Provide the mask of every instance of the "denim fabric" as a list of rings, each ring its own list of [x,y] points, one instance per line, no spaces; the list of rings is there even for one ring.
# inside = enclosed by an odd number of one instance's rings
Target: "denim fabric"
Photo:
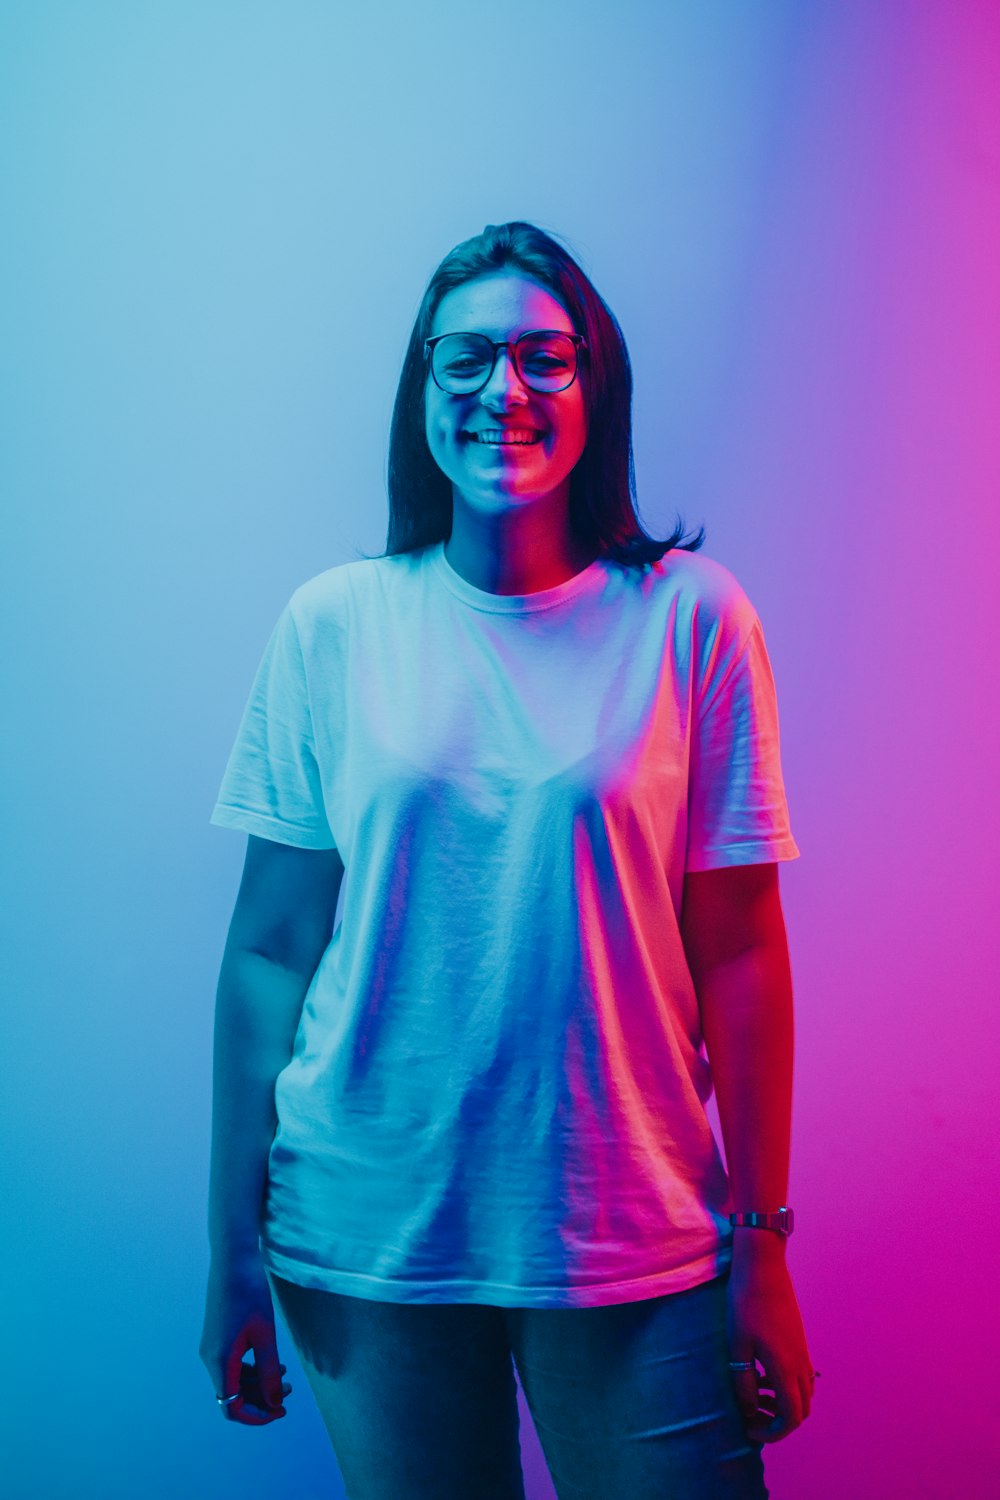
[[[728,1368],[726,1325],[727,1273],[683,1292],[636,1302],[589,1308],[506,1308],[480,1304],[401,1304],[367,1300],[301,1287],[269,1275],[331,1440],[349,1500],[524,1500],[514,1362],[559,1500],[767,1500],[760,1445],[747,1440]]]

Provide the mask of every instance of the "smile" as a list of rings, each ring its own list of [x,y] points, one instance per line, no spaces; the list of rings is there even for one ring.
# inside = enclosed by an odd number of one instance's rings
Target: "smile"
[[[529,429],[496,430],[477,432],[468,432],[464,435],[472,441],[488,446],[527,446],[536,444],[541,441],[543,434]]]

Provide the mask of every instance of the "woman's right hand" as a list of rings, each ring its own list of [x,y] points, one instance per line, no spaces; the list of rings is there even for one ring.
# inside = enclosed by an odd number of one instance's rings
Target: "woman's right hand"
[[[219,1409],[227,1419],[250,1425],[264,1425],[285,1415],[284,1400],[293,1387],[282,1379],[286,1367],[278,1362],[272,1295],[259,1250],[229,1255],[213,1254],[209,1270],[204,1325],[198,1353],[208,1372],[216,1395],[238,1398]],[[243,1363],[243,1354],[252,1349],[255,1363]]]

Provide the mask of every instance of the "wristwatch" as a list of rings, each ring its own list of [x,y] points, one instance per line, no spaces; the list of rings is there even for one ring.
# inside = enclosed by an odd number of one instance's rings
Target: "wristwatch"
[[[737,1212],[729,1215],[729,1222],[734,1227],[745,1226],[776,1231],[786,1238],[792,1233],[794,1225],[794,1216],[791,1208],[784,1206],[773,1212]]]

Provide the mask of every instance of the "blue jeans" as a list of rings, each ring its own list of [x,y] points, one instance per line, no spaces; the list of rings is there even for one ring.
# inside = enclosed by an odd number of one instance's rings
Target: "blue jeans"
[[[760,1445],[747,1439],[729,1372],[726,1332],[727,1272],[692,1289],[636,1302],[589,1308],[507,1308],[482,1304],[396,1304],[304,1288],[268,1274],[330,1437],[349,1500],[524,1500],[514,1363],[559,1500],[767,1500]]]

